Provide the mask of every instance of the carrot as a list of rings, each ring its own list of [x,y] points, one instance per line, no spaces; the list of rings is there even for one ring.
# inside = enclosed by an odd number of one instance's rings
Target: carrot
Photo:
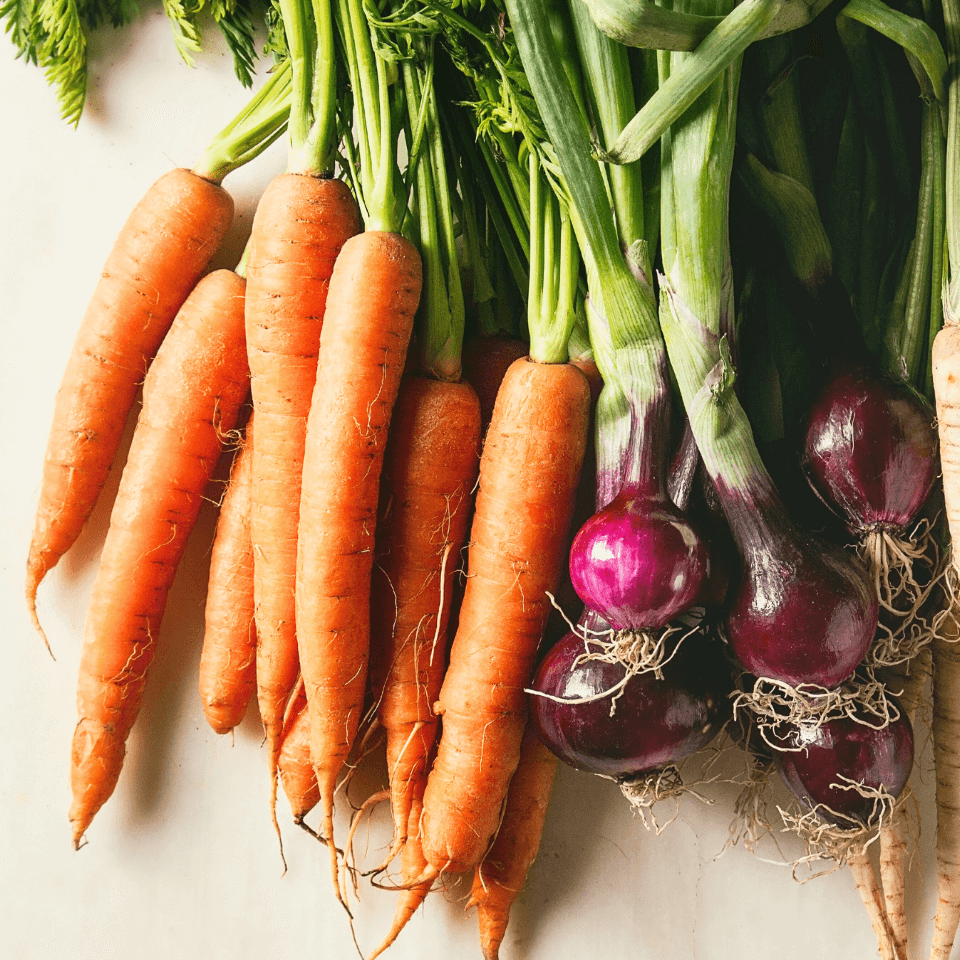
[[[319,802],[319,790],[311,762],[309,746],[309,717],[304,690],[300,683],[292,702],[282,736],[278,765],[280,781],[288,800],[295,824],[302,825],[305,817]]]
[[[423,854],[419,833],[419,828],[422,811],[422,799],[414,796],[411,808],[409,823],[403,828],[408,840],[401,849],[401,881],[397,904],[390,930],[382,943],[366,960],[372,960],[384,953],[396,940],[400,933],[426,898],[432,887],[432,879],[416,882],[424,873],[428,866]]]
[[[110,253],[86,311],[58,393],[47,448],[34,532],[27,561],[26,600],[32,621],[46,642],[36,611],[37,588],[46,574],[74,543],[93,508],[116,453],[129,411],[149,364],[180,307],[209,264],[233,219],[233,200],[220,184],[224,177],[258,155],[275,140],[287,122],[290,81],[289,62],[278,66],[236,117],[211,140],[192,170],[176,169],[162,176],[149,190],[130,215]]]
[[[307,428],[301,489],[296,582],[296,626],[300,662],[311,718],[311,753],[318,780],[323,831],[329,847],[336,889],[339,895],[337,854],[333,839],[333,796],[336,782],[359,726],[366,683],[370,625],[370,588],[379,482],[392,409],[397,394],[420,292],[421,262],[415,247],[396,233],[369,230],[345,242],[334,268],[320,342],[319,365]]]
[[[520,761],[511,781],[502,820],[495,841],[481,863],[477,866],[468,906],[477,906],[482,951],[485,960],[497,960],[505,934],[511,908],[519,893],[539,849],[549,798],[557,767],[557,759],[541,742],[528,724],[521,749]]]
[[[502,802],[518,761],[526,713],[523,688],[528,681],[550,607],[547,593],[555,589],[563,559],[563,550],[587,437],[590,395],[587,379],[574,365],[517,360],[504,378],[484,445],[468,561],[468,580],[448,669],[437,706],[443,724],[437,760],[430,774],[424,798],[423,851],[434,872],[469,870],[481,860],[498,825]]]
[[[37,590],[42,580],[77,539],[99,496],[118,448],[128,414],[149,363],[182,304],[215,253],[233,218],[233,200],[221,186],[186,169],[174,169],[155,182],[131,213],[111,251],[85,313],[58,392],[46,452],[34,530],[27,562],[26,599],[32,621],[46,642],[36,611]]]
[[[254,442],[251,488],[251,536],[254,554],[254,595],[257,638],[257,696],[266,738],[271,777],[275,783],[285,705],[298,676],[295,595],[299,495],[307,417],[316,374],[318,347],[331,273],[342,244],[360,228],[357,207],[345,184],[337,180],[286,172],[273,180],[264,192],[256,212],[251,234],[246,309],[246,331],[254,410],[258,426]]]
[[[228,486],[222,501],[216,533],[211,553],[208,591],[206,600],[204,636],[199,668],[199,689],[206,719],[215,732],[224,735],[240,723],[256,687],[256,637],[253,596],[253,554],[250,533],[250,487],[252,460],[253,417],[247,423],[244,437],[234,459]]]
[[[73,738],[71,786],[74,793],[70,816],[75,846],[115,786],[122,766],[126,740],[139,710],[147,672],[154,655],[166,599],[189,533],[196,521],[207,484],[222,450],[224,434],[233,429],[248,388],[243,323],[244,282],[234,271],[220,270],[204,278],[185,301],[145,380],[143,405],[118,492],[86,620],[78,686],[79,720]]]
[[[393,854],[405,843],[414,799],[422,797],[427,771],[427,756],[434,742],[438,721],[433,711],[446,667],[447,631],[454,577],[465,535],[479,459],[480,435],[480,408],[474,388],[464,383],[452,383],[408,375],[401,382],[385,457],[383,485],[387,502],[384,516],[378,526],[371,603],[371,680],[374,691],[379,691],[378,716],[385,731],[394,831]]]

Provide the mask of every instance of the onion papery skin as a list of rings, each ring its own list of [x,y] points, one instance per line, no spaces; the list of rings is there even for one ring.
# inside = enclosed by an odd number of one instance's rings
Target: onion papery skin
[[[559,759],[580,770],[620,779],[651,772],[700,750],[712,740],[730,715],[729,697],[732,687],[730,672],[717,644],[696,633],[684,639],[675,657],[664,666],[662,680],[650,672],[631,676],[614,705],[612,696],[604,696],[586,703],[561,703],[533,693],[529,697],[531,716],[544,743]],[[533,689],[550,696],[577,699],[608,691],[624,679],[625,667],[592,659],[575,665],[585,646],[582,638],[570,632],[547,653],[534,678]]]
[[[662,627],[692,606],[700,596],[710,573],[709,553],[705,542],[690,520],[665,497],[646,495],[628,486],[609,504],[590,518],[578,531],[570,550],[570,577],[575,590],[586,605],[595,610],[616,629],[644,630]]]
[[[859,533],[879,527],[902,531],[914,520],[930,494],[938,473],[938,442],[934,410],[927,400],[907,383],[857,366],[834,377],[818,396],[807,418],[801,462],[811,488],[833,509],[840,514],[852,531]]]
[[[780,505],[766,498],[751,500],[721,489],[721,498],[743,561],[741,576],[729,593],[725,624],[730,650],[742,666],[755,676],[780,681],[795,687],[811,683],[831,690],[850,677],[863,659],[875,636],[879,618],[879,601],[865,568],[857,559],[831,543],[811,537],[791,522]]]
[[[826,809],[818,810],[822,818],[849,827],[851,820],[869,824],[877,800],[864,796],[855,789],[842,789],[843,778],[871,788],[884,787],[895,800],[906,786],[913,763],[914,741],[911,724],[902,710],[899,718],[879,729],[846,716],[825,722],[817,728],[799,729],[784,738],[785,745],[791,747],[803,744],[803,750],[776,751],[775,763],[787,787],[802,803],[811,808],[821,804]],[[830,810],[840,815],[831,817]]]

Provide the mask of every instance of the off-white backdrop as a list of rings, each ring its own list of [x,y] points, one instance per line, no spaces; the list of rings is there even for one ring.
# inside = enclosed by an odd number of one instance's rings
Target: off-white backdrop
[[[273,960],[357,957],[347,920],[330,893],[325,850],[281,816],[288,871],[284,874],[269,814],[265,755],[256,718],[248,717],[232,740],[211,733],[203,718],[196,689],[207,556],[215,520],[212,507],[203,512],[173,589],[142,711],[116,793],[94,822],[79,853],[72,849],[67,819],[69,750],[75,718],[74,689],[84,614],[117,483],[117,469],[85,534],[40,588],[39,609],[57,659],[50,659],[28,621],[22,596],[23,572],[53,398],[84,306],[120,224],[149,185],[172,166],[190,166],[211,137],[248,97],[233,77],[230,57],[210,34],[210,48],[192,71],[178,59],[164,17],[154,14],[127,30],[100,32],[91,43],[91,94],[78,130],[64,125],[40,70],[15,60],[9,40],[0,39],[0,317],[4,342],[0,357],[0,490],[4,703],[0,713],[0,955],[6,958]],[[713,807],[688,799],[662,836],[649,834],[627,810],[615,785],[562,768],[554,790],[540,856],[516,905],[502,955],[505,960],[648,960],[865,960],[876,955],[873,935],[850,878],[844,871],[800,886],[786,867],[724,847],[735,789],[720,787]],[[452,883],[429,898],[392,949],[393,957],[423,960],[480,956],[475,917],[464,910],[469,885]],[[909,877],[910,933],[924,956],[935,896],[932,866],[932,775],[926,726],[917,733],[925,751],[917,784],[924,831]],[[237,221],[217,264],[233,266],[242,249],[258,193],[285,161],[281,144],[226,182],[237,203]],[[357,940],[369,954],[388,928],[394,897],[364,885],[355,911]],[[387,839],[386,817],[378,814],[365,838],[367,860],[374,863]],[[374,788],[379,770],[358,777],[356,796]],[[783,852],[798,857],[801,848],[786,838]]]

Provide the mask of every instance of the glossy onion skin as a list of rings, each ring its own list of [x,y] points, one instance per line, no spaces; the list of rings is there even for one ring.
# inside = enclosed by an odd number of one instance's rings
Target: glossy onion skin
[[[823,818],[849,827],[848,818],[866,823],[872,813],[875,801],[851,789],[840,789],[834,784],[842,784],[841,776],[873,788],[885,787],[894,798],[898,797],[906,784],[912,767],[914,743],[912,727],[902,711],[899,719],[880,729],[860,723],[848,716],[830,721],[805,735],[798,730],[785,740],[788,744],[805,743],[805,750],[776,753],[776,763],[783,780],[794,795],[807,806],[824,805],[843,817],[832,817],[823,811]]]
[[[856,367],[837,376],[825,387],[812,407],[805,428],[802,463],[805,474],[816,493],[856,531],[879,526],[902,529],[913,521],[931,492],[938,473],[938,442],[934,410],[926,399],[905,382]]]
[[[879,602],[864,568],[841,549],[825,542],[816,542],[796,532],[790,538],[780,537],[766,543],[755,543],[745,560],[746,572],[732,592],[726,622],[727,636],[732,653],[747,670],[759,677],[782,681],[791,685],[814,684],[830,689],[848,679],[863,659],[875,635],[879,616]]]
[[[620,778],[649,772],[690,755],[710,743],[729,715],[730,672],[716,645],[696,634],[687,638],[659,681],[652,673],[637,675],[627,683],[611,717],[611,696],[583,704],[563,704],[532,693],[529,697],[531,716],[545,745],[560,759],[579,770]],[[549,651],[534,677],[533,689],[553,696],[579,698],[610,689],[624,677],[624,667],[593,660],[571,667],[584,648],[583,639],[570,632]]]
[[[570,553],[570,575],[573,586],[582,601],[600,614],[616,629],[658,629],[687,610],[697,601],[709,576],[710,566],[707,546],[694,526],[669,500],[641,495],[627,489],[585,523],[574,538]]]

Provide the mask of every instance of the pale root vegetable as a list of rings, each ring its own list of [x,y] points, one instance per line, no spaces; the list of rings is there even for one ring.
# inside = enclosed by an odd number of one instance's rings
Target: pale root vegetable
[[[520,760],[510,784],[502,820],[492,846],[476,869],[468,906],[477,906],[481,948],[485,960],[498,960],[500,947],[505,935],[512,905],[516,901],[539,850],[550,795],[557,768],[557,759],[540,741],[532,727],[528,726],[522,746]]]
[[[555,590],[564,560],[564,549],[587,438],[590,404],[589,382],[575,366],[520,359],[510,367],[501,386],[481,459],[479,486],[469,548],[467,584],[447,672],[436,709],[443,721],[437,759],[430,773],[424,799],[423,850],[433,875],[472,869],[481,861],[497,828],[509,783],[518,762],[526,714],[524,688],[528,682],[550,608],[549,593]]]
[[[225,435],[232,431],[249,388],[243,325],[244,281],[233,271],[221,270],[206,276],[186,299],[145,379],[142,408],[116,499],[86,619],[77,695],[79,720],[73,736],[71,782],[74,800],[69,813],[74,842],[77,846],[96,813],[113,792],[121,770],[127,738],[139,711],[148,669],[154,657],[167,597],[189,534],[199,514],[209,480],[222,451]]]
[[[886,913],[897,950],[906,958],[908,943],[908,929],[905,902],[905,885],[904,866],[907,855],[910,814],[907,806],[902,803],[893,809],[892,819],[880,829],[880,876]],[[930,675],[932,651],[927,645],[909,664],[909,673],[898,681],[902,684],[899,700],[912,725],[924,686]],[[891,681],[893,686],[896,693],[896,681]]]
[[[878,943],[878,949],[882,960],[906,960],[906,956],[896,949],[894,936],[885,909],[883,894],[875,870],[867,854],[861,853],[849,858],[848,867],[853,877],[855,885],[865,907]]]
[[[957,648],[956,584],[960,581],[960,553],[956,550],[960,540],[960,327],[957,323],[959,302],[949,309],[945,300],[946,325],[937,335],[933,343],[932,366],[938,425],[945,514],[953,546],[947,578],[955,587],[947,592],[952,609],[947,611],[943,636],[935,639],[933,647],[933,733],[936,779],[937,834],[936,844],[938,901],[930,960],[949,960],[960,921],[960,691],[960,652]]]
[[[333,836],[334,789],[359,727],[367,678],[370,628],[370,591],[380,476],[394,402],[399,386],[420,294],[422,274],[419,254],[412,244],[394,232],[366,231],[345,242],[333,270],[319,350],[319,362],[305,441],[299,516],[296,576],[296,634],[311,723],[311,754],[320,790],[321,828],[329,849],[335,888],[340,896],[338,857]]]
[[[219,734],[226,734],[240,723],[256,688],[256,631],[254,619],[253,581],[253,553],[250,532],[250,484],[252,469],[253,417],[247,423],[243,439],[235,456],[227,488],[222,500],[215,538],[212,546],[205,612],[204,635],[199,668],[199,691],[205,716],[212,729]]]
[[[391,856],[405,843],[413,801],[422,797],[428,770],[427,759],[435,741],[438,719],[432,710],[440,691],[447,660],[447,630],[456,573],[466,532],[480,456],[480,404],[470,384],[445,382],[420,376],[406,376],[401,383],[386,453],[381,490],[384,512],[378,525],[371,600],[371,683],[377,702],[377,716],[385,732],[394,834]]]
[[[116,454],[130,410],[147,369],[175,315],[207,267],[233,219],[233,200],[221,186],[186,169],[174,169],[155,182],[131,213],[112,248],[85,313],[58,392],[46,452],[34,530],[27,562],[26,599],[33,623],[43,636],[35,608],[39,583],[77,539],[98,498]]]
[[[247,274],[246,330],[254,410],[258,425],[253,450],[251,501],[251,533],[254,555],[254,592],[257,639],[257,697],[265,733],[271,777],[275,780],[285,706],[298,677],[295,596],[300,483],[307,420],[316,374],[320,337],[331,274],[342,245],[360,229],[358,207],[346,186],[338,180],[287,172],[271,181],[259,202],[252,229]]]

